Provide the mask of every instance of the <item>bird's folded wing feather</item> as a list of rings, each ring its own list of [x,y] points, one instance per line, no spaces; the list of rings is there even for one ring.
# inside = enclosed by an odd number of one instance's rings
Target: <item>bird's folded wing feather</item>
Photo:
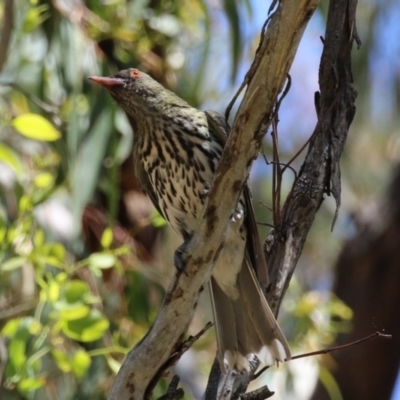
[[[268,286],[269,283],[268,270],[261,242],[259,237],[257,225],[252,204],[251,192],[246,182],[243,189],[244,202],[245,200],[246,214],[247,240],[247,250],[252,264],[255,269],[258,279],[264,288]],[[230,131],[230,127],[223,116],[219,113],[214,111],[205,111],[207,118],[210,131],[219,143],[224,146]]]

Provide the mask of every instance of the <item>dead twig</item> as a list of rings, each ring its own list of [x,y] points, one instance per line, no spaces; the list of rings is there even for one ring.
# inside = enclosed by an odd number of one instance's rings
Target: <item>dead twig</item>
[[[151,393],[153,389],[162,376],[178,362],[181,357],[205,332],[213,326],[213,322],[208,322],[196,335],[190,336],[187,340],[183,341],[180,345],[176,350],[159,370],[150,384],[148,388],[147,393]],[[164,399],[169,399],[168,397]],[[175,399],[174,397],[170,399]]]
[[[267,386],[262,386],[262,387],[251,392],[240,395],[241,400],[263,400],[272,397],[274,394],[274,392],[271,392]]]
[[[275,106],[274,111],[272,118],[272,131],[271,133],[273,145],[273,180],[272,184],[273,200],[273,218],[275,226],[280,227],[281,223],[280,207],[281,199],[281,192],[283,171],[281,167],[279,151],[278,130],[279,114],[279,110],[282,103],[284,99],[289,92],[291,85],[291,78],[289,74],[287,74],[287,83],[284,89],[282,95],[278,99]]]
[[[331,353],[332,352],[340,350],[357,345],[370,340],[378,338],[382,338],[388,340],[388,339],[392,339],[392,335],[379,332],[374,332],[374,333],[361,339],[348,343],[344,345],[336,346],[331,348],[325,349],[320,350],[308,353],[306,353],[292,357],[292,360],[318,355]]]
[[[302,358],[331,353],[336,351],[345,349],[365,342],[373,339],[380,338],[388,340],[388,339],[392,339],[392,335],[388,334],[385,334],[381,332],[377,331],[365,337],[355,341],[342,345],[316,351],[293,356],[290,361]],[[258,373],[254,374],[253,379],[256,379],[264,373],[270,366],[263,367]]]
[[[286,166],[282,169],[282,173],[288,168],[289,168],[293,171],[295,170],[290,166],[295,159],[301,154],[303,150],[307,147],[311,140],[311,136],[303,145],[295,154],[285,165]],[[297,178],[297,173],[296,176]]]

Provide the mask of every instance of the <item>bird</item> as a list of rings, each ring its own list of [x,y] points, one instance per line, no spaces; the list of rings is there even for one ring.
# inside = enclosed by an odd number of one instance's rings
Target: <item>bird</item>
[[[126,113],[134,129],[133,151],[135,175],[143,192],[148,195],[157,210],[183,239],[183,243],[175,252],[175,264],[179,269],[183,268],[180,256],[196,229],[220,159],[230,128],[224,117],[215,111],[202,111],[193,107],[145,73],[135,68],[129,68],[108,77],[90,75],[89,79],[107,89],[116,102]],[[233,371],[249,371],[255,355],[264,366],[290,360],[291,356],[289,345],[268,304],[262,288],[268,286],[268,272],[254,216],[249,188],[246,183],[228,223],[221,251],[215,263],[212,276],[208,282],[215,325],[218,360],[223,373],[227,372],[226,366]]]

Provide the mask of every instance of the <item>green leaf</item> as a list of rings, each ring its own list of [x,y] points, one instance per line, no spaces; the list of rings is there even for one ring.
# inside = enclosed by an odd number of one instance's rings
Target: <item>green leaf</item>
[[[59,316],[60,320],[69,321],[78,320],[83,318],[87,316],[90,312],[90,308],[86,305],[78,303],[73,305],[73,306],[67,304],[67,303],[61,301],[56,303],[56,307],[59,311],[60,309]]]
[[[234,80],[236,76],[240,57],[241,53],[241,38],[240,21],[239,14],[238,5],[237,1],[233,0],[224,0],[223,5],[230,25],[231,31],[231,39],[232,61],[233,61],[232,66],[231,79]]]
[[[2,244],[4,246],[9,243],[6,242],[7,231],[7,228],[5,226],[1,226],[0,229],[0,244]]]
[[[17,338],[13,338],[10,342],[8,348],[9,356],[10,360],[14,367],[16,371],[20,371],[25,365],[27,360],[27,358],[25,354],[26,344],[26,340],[21,339]]]
[[[142,323],[148,322],[149,317],[151,309],[149,301],[148,289],[148,285],[147,280],[143,275],[135,271],[131,271],[130,273],[126,275],[128,285],[130,289],[126,294],[126,299],[128,302],[128,311],[129,315],[133,320],[137,322]]]
[[[347,320],[351,320],[353,316],[353,312],[351,308],[349,307],[343,302],[338,298],[333,297],[330,302],[329,305],[329,310],[331,314],[341,318],[342,319]]]
[[[53,349],[51,352],[53,356],[54,360],[61,371],[66,372],[70,372],[72,368],[71,363],[71,361],[70,361],[67,353],[63,351],[57,349]]]
[[[50,16],[50,12],[48,12],[49,8],[49,6],[45,4],[44,4],[37,7],[34,7],[29,10],[25,17],[23,24],[23,31],[26,33],[30,32],[34,30],[44,22]]]
[[[35,186],[39,188],[44,188],[48,187],[52,185],[54,181],[54,177],[52,174],[48,173],[40,173],[35,177],[34,182]]]
[[[20,133],[26,137],[37,140],[44,141],[55,141],[61,137],[61,133],[46,119],[40,115],[36,114],[28,113],[17,117],[13,121],[13,125]]]
[[[81,378],[82,378],[86,375],[87,371],[91,364],[91,357],[83,350],[78,350],[75,354],[72,361],[72,370],[76,377]]]
[[[6,323],[2,330],[1,331],[3,336],[11,337],[15,336],[16,333],[18,329],[19,325],[21,321],[21,318],[15,318],[17,319],[12,319]]]
[[[85,296],[89,293],[89,288],[87,284],[83,281],[81,280],[73,280],[68,283],[63,294],[67,302],[71,304],[72,303],[83,301]]]
[[[55,267],[61,268],[63,267],[63,263],[56,257],[52,256],[43,256],[37,252],[36,252],[34,256],[32,259],[33,262],[39,265],[51,265]]]
[[[29,330],[32,324],[35,323],[34,319],[31,317],[26,317],[18,320],[18,326],[13,336],[10,337],[10,341],[8,347],[8,352],[10,361],[17,372],[23,370],[26,366],[27,359],[26,350],[27,343],[31,335]]]
[[[21,176],[23,172],[23,168],[21,160],[19,156],[10,148],[4,144],[0,143],[0,160],[10,166],[18,176]]]
[[[61,272],[57,274],[55,278],[57,282],[62,283],[64,283],[68,278],[68,274],[64,272]]]
[[[45,379],[43,378],[24,378],[19,381],[18,385],[18,389],[23,392],[32,391],[37,389],[41,387],[45,384]]]
[[[65,261],[66,253],[65,247],[60,243],[53,243],[50,248],[49,256],[50,255],[54,257],[60,261],[60,262],[64,262]]]
[[[77,161],[74,170],[72,187],[73,185],[73,218],[75,230],[80,226],[81,217],[83,209],[91,199],[95,190],[105,154],[106,154],[107,146],[112,129],[111,111],[105,110],[97,118],[90,130],[90,135],[80,147]]]
[[[34,241],[35,249],[42,247],[45,241],[45,235],[43,231],[44,230],[38,229],[35,232],[34,237]]]
[[[111,228],[106,228],[103,232],[101,239],[101,243],[102,247],[108,249],[111,245],[113,241],[113,232]]]
[[[330,371],[321,365],[320,364],[319,378],[321,382],[327,391],[331,400],[343,400],[338,384],[333,376]]]
[[[85,317],[80,319],[69,321],[63,324],[62,331],[63,329],[64,334],[73,339],[81,341],[86,342],[94,341],[100,339],[109,326],[109,322],[98,310],[92,309],[89,314]]]
[[[17,269],[23,266],[27,262],[27,258],[25,257],[19,256],[15,256],[17,257],[13,257],[4,262],[0,265],[0,270],[3,271],[9,271]]]
[[[60,291],[60,286],[58,282],[54,280],[50,282],[48,288],[48,298],[50,302],[55,302],[59,299]]]
[[[32,210],[33,206],[32,202],[32,198],[26,195],[22,195],[19,201],[19,209],[21,213],[28,212]]]
[[[113,267],[116,261],[115,256],[111,254],[107,253],[92,253],[89,258],[89,262],[91,266],[97,268],[101,269],[105,269]]]
[[[54,304],[55,309],[59,311],[59,318],[64,321],[78,320],[86,317],[90,312],[90,308],[85,303],[86,298],[90,293],[88,285],[84,282],[80,280],[74,280],[67,283],[62,291],[60,298],[61,299]]]

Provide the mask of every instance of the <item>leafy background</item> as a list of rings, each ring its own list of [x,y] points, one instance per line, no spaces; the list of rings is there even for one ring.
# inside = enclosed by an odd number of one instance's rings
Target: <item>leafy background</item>
[[[144,335],[155,318],[173,270],[172,255],[180,241],[137,188],[130,155],[134,134],[126,117],[105,92],[88,81],[88,75],[108,75],[128,66],[145,70],[196,107],[223,112],[251,62],[268,9],[262,0],[188,0],[182,1],[77,0],[1,0],[0,11],[3,29],[0,45],[0,353],[0,399],[104,399],[126,352]],[[342,160],[343,207],[333,233],[330,229],[335,203],[328,197],[315,221],[280,317],[295,354],[329,346],[337,334],[350,327],[352,311],[331,294],[332,266],[343,240],[355,232],[350,212],[377,195],[387,186],[392,165],[398,161],[400,148],[398,102],[400,91],[400,58],[397,0],[382,2],[370,0],[359,5],[358,30],[364,45],[354,53],[354,73],[358,110]],[[289,160],[310,136],[316,119],[313,101],[314,92],[318,89],[318,67],[327,6],[324,1],[310,23],[291,71],[292,87],[281,108],[279,129],[281,160]],[[282,398],[308,399],[317,379],[321,379],[332,397],[340,399],[340,391],[325,365],[318,359],[299,360],[268,372],[260,380],[273,386]],[[214,337],[211,330],[176,365],[189,398],[200,398],[215,351]],[[262,157],[255,165],[251,178],[259,222],[272,223],[267,206],[271,201],[271,168]],[[212,316],[205,295],[189,332],[197,333]],[[4,45],[5,31],[12,16],[10,45]],[[293,178],[288,171],[284,181],[283,194],[289,190]],[[155,390],[154,399],[164,393],[167,381],[162,381]],[[271,154],[271,140],[267,134],[264,149],[267,161]],[[264,238],[269,228],[259,225]],[[301,166],[301,155],[293,167]]]

